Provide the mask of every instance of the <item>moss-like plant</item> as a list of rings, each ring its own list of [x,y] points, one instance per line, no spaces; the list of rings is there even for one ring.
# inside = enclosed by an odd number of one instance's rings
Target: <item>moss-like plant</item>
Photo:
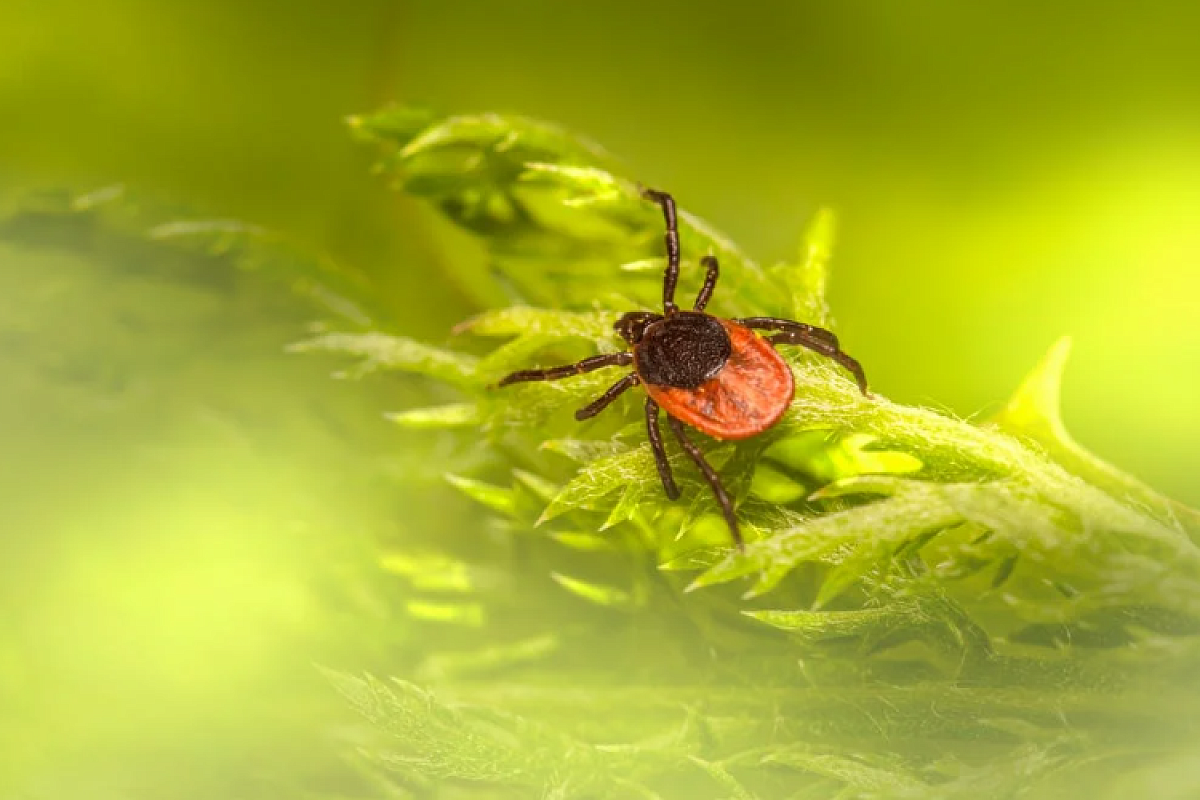
[[[703,441],[735,497],[749,542],[744,553],[732,550],[709,491],[674,450],[684,498],[671,504],[662,493],[636,401],[626,400],[584,426],[569,417],[612,380],[605,373],[496,391],[488,387],[511,370],[619,348],[611,323],[622,310],[654,307],[662,269],[660,218],[606,153],[549,125],[498,114],[446,117],[407,108],[352,119],[352,130],[381,151],[380,171],[483,243],[495,306],[458,326],[454,343],[442,348],[389,334],[386,319],[360,329],[323,333],[295,346],[298,351],[332,351],[360,359],[352,373],[407,372],[453,387],[445,405],[395,410],[393,422],[472,453],[470,474],[446,474],[449,484],[486,508],[486,528],[415,537],[391,546],[380,562],[404,587],[404,621],[424,638],[391,681],[333,673],[334,682],[374,725],[358,745],[364,764],[392,796],[753,798],[1140,796],[1158,781],[1200,794],[1200,764],[1194,759],[1197,695],[1189,686],[1200,628],[1198,516],[1086,452],[1068,436],[1058,415],[1058,385],[1069,345],[1057,343],[997,417],[979,424],[861,394],[847,377],[818,356],[788,351],[797,384],[795,400],[779,426],[738,444]],[[763,267],[699,219],[683,212],[684,281],[697,280],[700,255],[720,256],[723,282],[710,310],[725,316],[777,314],[832,325],[824,295],[834,219],[818,214],[795,262]]]

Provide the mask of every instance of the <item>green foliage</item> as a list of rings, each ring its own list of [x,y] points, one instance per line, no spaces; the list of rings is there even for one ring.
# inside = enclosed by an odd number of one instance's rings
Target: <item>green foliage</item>
[[[397,412],[393,421],[475,451],[475,476],[447,475],[450,485],[487,510],[490,530],[448,540],[396,545],[433,551],[388,556],[394,572],[413,582],[444,573],[455,580],[416,587],[407,613],[422,624],[468,622],[470,638],[431,633],[428,650],[398,668],[425,684],[332,676],[374,728],[361,753],[392,776],[396,792],[452,797],[980,797],[1105,795],[1112,776],[1130,771],[1122,792],[1137,791],[1138,770],[1197,745],[1190,723],[1198,704],[1185,679],[1197,665],[1196,633],[1200,632],[1200,529],[1195,515],[1085,451],[1067,435],[1058,413],[1058,383],[1067,350],[1059,343],[996,419],[981,425],[860,393],[831,363],[806,352],[787,352],[797,383],[796,400],[779,426],[737,445],[698,438],[735,497],[750,541],[744,554],[731,548],[710,494],[681,453],[671,451],[684,496],[674,505],[663,496],[635,399],[625,399],[587,425],[568,417],[616,378],[603,371],[565,381],[492,388],[507,371],[620,348],[610,326],[619,311],[655,306],[662,268],[660,216],[599,148],[535,121],[491,114],[447,118],[395,108],[352,121],[355,132],[380,148],[379,169],[405,191],[426,199],[484,244],[495,283],[512,304],[463,322],[451,349],[436,348],[374,330],[324,333],[296,347],[357,356],[351,377],[380,371],[416,374],[454,387],[444,406]],[[786,315],[831,324],[824,295],[834,222],[823,210],[809,229],[798,263],[763,268],[696,217],[683,212],[684,287],[697,280],[700,255],[720,257],[723,277],[710,310],[723,315]],[[476,349],[484,337],[505,340],[487,353]]]
[[[341,701],[307,670],[316,650],[370,654],[393,630],[372,620],[370,584],[352,576],[378,575],[374,549],[352,532],[378,525],[370,485],[379,478],[372,455],[386,453],[378,417],[385,394],[330,383],[320,362],[282,352],[314,314],[286,289],[296,289],[349,327],[366,318],[344,301],[353,282],[344,272],[289,247],[276,236],[239,222],[172,223],[161,206],[115,187],[82,194],[21,192],[0,210],[0,440],[3,444],[0,519],[0,708],[0,797],[205,797],[278,798],[346,776],[345,760],[320,737],[322,723],[345,714]],[[415,386],[386,392],[386,402],[412,406],[428,398]],[[401,457],[420,462],[420,445]]]

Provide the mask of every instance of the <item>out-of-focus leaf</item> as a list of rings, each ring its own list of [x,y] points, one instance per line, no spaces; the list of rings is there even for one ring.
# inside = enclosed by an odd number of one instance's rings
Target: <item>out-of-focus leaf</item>
[[[721,764],[705,760],[698,757],[692,756],[690,761],[705,772],[727,791],[731,792],[731,796],[737,800],[758,800],[758,796],[747,788]]]
[[[478,427],[483,421],[483,416],[477,404],[471,403],[460,403],[426,408],[414,409],[386,414],[388,419],[405,428],[420,429],[446,429]]]
[[[743,611],[746,615],[772,626],[785,630],[802,637],[815,639],[856,635],[883,625],[893,624],[912,615],[912,609],[873,608],[850,611],[754,610]]]
[[[612,551],[620,550],[620,546],[612,537],[585,532],[576,531],[552,532],[552,538],[569,548],[585,552]]]
[[[821,327],[829,328],[830,312],[826,297],[830,261],[836,236],[836,216],[831,208],[821,208],[812,219],[806,231],[799,259],[794,264],[786,263],[778,265],[773,271],[787,289],[790,299],[789,317]]]
[[[402,576],[409,580],[414,588],[431,591],[466,593],[474,588],[469,568],[464,562],[442,555],[413,555],[402,552],[390,552],[380,557],[380,565],[385,571]]]
[[[560,492],[562,487],[534,473],[525,470],[515,469],[512,473],[519,483],[525,487],[542,502],[549,502]]]
[[[637,604],[632,594],[624,590],[611,586],[587,581],[556,573],[550,576],[560,585],[572,593],[598,605],[617,608],[630,608]]]
[[[411,339],[374,332],[360,333],[330,332],[293,344],[287,349],[298,353],[327,352],[361,357],[361,361],[353,367],[336,373],[336,377],[357,378],[379,371],[397,371],[425,375],[458,386],[470,386],[474,381],[478,359],[464,354],[454,353],[417,342]]]
[[[477,603],[451,603],[413,600],[406,603],[405,608],[408,614],[415,619],[427,622],[434,622],[473,627],[479,627],[483,625],[485,620],[485,611],[482,605]]]
[[[510,515],[515,509],[515,491],[510,488],[505,488],[468,478],[448,474],[444,477],[450,484],[469,497],[494,511]]]
[[[450,677],[482,674],[516,665],[538,661],[559,649],[561,645],[560,638],[552,633],[515,641],[474,650],[436,653],[422,663],[421,672],[432,678],[444,679]]]
[[[616,315],[609,313],[555,311],[525,307],[513,307],[485,312],[462,323],[454,329],[459,333],[469,332],[476,335],[498,337],[528,335],[550,335],[558,339],[576,336],[594,341],[601,344],[609,344],[616,338],[612,325],[616,320]]]
[[[1063,337],[1052,346],[1043,359],[1026,378],[1001,412],[991,422],[1001,429],[1032,439],[1046,448],[1050,454],[1068,469],[1096,486],[1150,511],[1161,523],[1185,527],[1195,536],[1200,535],[1200,514],[1163,496],[1132,476],[1103,461],[1073,439],[1061,418],[1061,384],[1072,343],[1070,337]]]
[[[843,782],[852,793],[846,796],[889,798],[919,797],[928,796],[931,786],[900,766],[866,762],[860,759],[830,753],[814,752],[799,748],[792,748],[764,757],[764,763],[778,764],[827,776]]]

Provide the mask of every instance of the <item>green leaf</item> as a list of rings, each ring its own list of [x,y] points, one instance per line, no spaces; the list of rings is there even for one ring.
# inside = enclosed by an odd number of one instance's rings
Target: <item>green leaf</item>
[[[596,459],[587,464],[562,490],[553,500],[541,516],[539,523],[552,519],[570,510],[579,509],[596,509],[604,498],[620,489],[624,492],[635,486],[647,487],[658,478],[650,448],[646,446]]]
[[[552,579],[570,592],[591,602],[601,606],[620,608],[631,608],[637,604],[632,594],[616,587],[582,580],[558,573],[552,573]]]
[[[437,113],[431,109],[412,106],[393,106],[369,115],[354,115],[347,118],[347,123],[353,133],[362,140],[373,141],[385,140],[400,144],[407,144],[421,131],[429,128],[438,118]]]
[[[1070,337],[1063,337],[1057,341],[1021,385],[1005,407],[991,422],[999,428],[1029,438],[1046,448],[1049,454],[1070,471],[1119,498],[1146,509],[1164,524],[1184,527],[1194,535],[1200,535],[1200,514],[1163,496],[1132,476],[1105,462],[1077,443],[1069,433],[1061,417],[1061,382],[1072,344]]]
[[[615,505],[600,529],[604,530],[622,522],[632,519],[645,493],[645,488],[639,484],[630,484],[625,489],[619,502]]]
[[[473,581],[467,563],[442,555],[418,555],[401,552],[388,552],[381,557],[379,562],[382,570],[408,578],[414,588],[431,591],[465,593],[473,590]]]
[[[612,314],[593,312],[575,312],[555,311],[525,307],[513,307],[483,313],[462,323],[454,330],[458,333],[469,332],[476,335],[497,337],[548,335],[558,338],[574,336],[591,340],[599,344],[611,344],[616,337],[613,328],[616,316]]]
[[[863,574],[866,569],[905,542],[930,531],[943,530],[961,521],[961,514],[941,498],[938,487],[912,482],[897,484],[904,488],[894,496],[852,509],[814,517],[791,529],[778,532],[774,536],[748,544],[745,554],[734,554],[701,575],[693,582],[692,589],[726,582],[759,571],[759,578],[750,595],[757,596],[771,590],[791,571],[804,561],[844,562],[852,566],[826,581],[830,587],[822,590],[821,602],[830,599]],[[846,550],[860,554],[851,560],[845,556]]]
[[[253,271],[277,279],[296,293],[309,299],[344,321],[360,327],[371,326],[377,316],[369,284],[366,279],[329,259],[311,254],[278,235],[261,227],[230,219],[207,220],[179,219],[152,225],[144,233],[147,239],[177,247],[221,255],[233,261],[240,270]],[[102,206],[119,203],[124,193],[106,195],[100,202]],[[82,203],[73,204],[76,209],[91,209],[94,196]]]
[[[636,182],[612,173],[612,161],[599,147],[548,124],[513,115],[485,114],[433,118],[424,113],[390,109],[378,114],[355,117],[352,126],[360,136],[379,145],[382,152],[381,171],[399,178],[406,190],[435,202],[453,222],[482,237],[493,257],[493,264],[511,287],[528,300],[559,307],[626,309],[633,303],[651,308],[660,294],[659,276],[651,273],[620,291],[610,289],[614,266],[661,256],[661,216],[656,207],[639,197]],[[769,303],[780,297],[780,286],[727,238],[681,209],[680,233],[686,252],[717,255],[722,261],[722,282],[732,290],[715,301],[732,314],[749,314],[754,306],[743,299],[750,295]],[[688,275],[696,271],[698,255],[685,266]]]
[[[494,511],[504,514],[512,514],[515,508],[515,493],[513,489],[500,487],[480,481],[450,474],[446,474],[445,478],[450,484],[467,496]]]
[[[562,643],[559,636],[552,634],[545,634],[465,652],[435,653],[422,664],[421,672],[433,679],[443,680],[453,677],[482,674],[518,665],[540,661],[561,648]]]
[[[836,233],[836,216],[830,208],[820,208],[810,223],[805,235],[799,259],[795,264],[781,264],[773,270],[786,288],[790,297],[789,317],[822,327],[829,327],[830,312],[826,296],[830,262]]]
[[[475,603],[451,603],[417,600],[412,600],[405,603],[405,611],[413,618],[421,621],[443,623],[473,627],[479,627],[483,625],[485,620],[485,611],[482,605]]]
[[[814,752],[799,748],[793,748],[766,756],[763,763],[783,765],[840,780],[856,792],[855,797],[865,795],[876,797],[926,797],[931,787],[907,770],[892,764],[865,762],[861,759],[828,753]]]
[[[571,531],[552,532],[551,537],[565,546],[572,549],[584,552],[618,551],[621,547],[610,537],[588,532]]]
[[[478,359],[467,355],[454,353],[426,345],[407,338],[387,335],[375,332],[357,334],[353,333],[331,332],[289,345],[289,351],[299,353],[324,352],[356,356],[364,359],[352,368],[335,373],[336,378],[357,378],[380,371],[397,371],[425,375],[458,386],[469,386],[474,382]]]
[[[708,761],[691,755],[690,761],[705,772],[727,791],[731,792],[730,796],[739,800],[757,800],[757,796],[747,788],[720,763]]]
[[[561,455],[579,463],[588,463],[601,458],[614,456],[627,451],[628,447],[620,442],[615,440],[554,439],[544,441],[541,445],[542,449]]]
[[[845,611],[763,610],[748,610],[741,612],[750,617],[803,638],[814,640],[857,636],[918,619],[919,615],[915,607],[902,605],[897,607],[874,608]]]
[[[598,756],[589,748],[549,728],[512,716],[490,715],[474,709],[457,707],[410,683],[397,680],[386,684],[369,677],[365,680],[339,673],[327,673],[341,692],[367,720],[385,734],[386,739],[366,749],[368,758],[390,769],[407,768],[436,781],[451,779],[533,786],[543,785],[545,775],[538,767],[540,759],[553,758],[564,768],[587,770]]]
[[[483,421],[483,416],[477,404],[471,403],[460,403],[426,408],[414,409],[386,414],[386,418],[402,427],[414,429],[450,429],[478,427]]]
[[[534,473],[519,469],[514,469],[513,474],[519,483],[525,487],[542,502],[550,502],[561,490],[561,486]]]

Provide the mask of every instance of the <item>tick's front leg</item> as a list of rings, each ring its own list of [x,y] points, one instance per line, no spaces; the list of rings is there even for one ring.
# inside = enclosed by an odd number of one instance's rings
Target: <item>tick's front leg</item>
[[[620,352],[620,353],[592,356],[574,364],[542,369],[535,369],[519,371],[510,374],[499,381],[497,386],[506,386],[514,383],[549,380],[556,380],[612,366],[627,366],[633,363],[633,356],[631,352]]]
[[[582,421],[597,415],[606,408],[619,396],[628,389],[640,382],[637,373],[631,373],[614,384],[599,397],[583,408],[575,412],[576,421]]]

